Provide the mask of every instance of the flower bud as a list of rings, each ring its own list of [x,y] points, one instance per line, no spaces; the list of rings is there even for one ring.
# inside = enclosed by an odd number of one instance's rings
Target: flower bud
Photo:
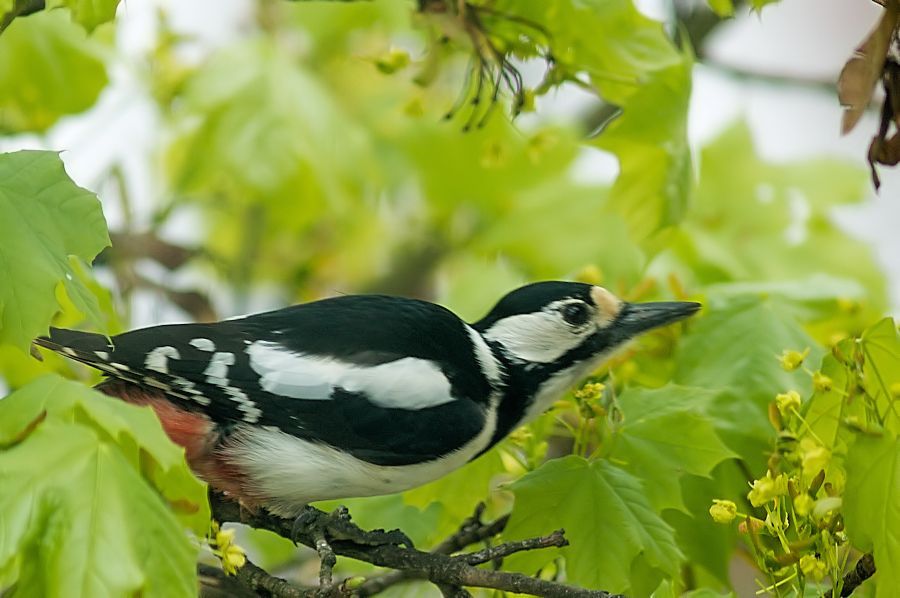
[[[842,505],[842,497],[825,497],[815,502],[813,510],[813,516],[817,519],[830,521],[829,514],[838,511]]]
[[[794,390],[791,390],[784,393],[779,393],[776,397],[776,404],[782,415],[790,415],[799,410],[801,405],[801,398],[798,392]]]
[[[394,48],[385,53],[374,61],[376,67],[382,74],[392,74],[404,68],[410,64],[410,56],[406,51]]]
[[[793,371],[799,368],[802,364],[804,360],[810,353],[810,349],[806,348],[803,352],[785,349],[782,354],[778,359],[783,369],[787,371]]]
[[[808,479],[815,475],[820,471],[826,469],[831,459],[831,452],[827,449],[819,444],[816,440],[810,437],[805,437],[800,440],[799,450],[803,475]]]
[[[751,490],[747,496],[753,506],[758,507],[774,499],[787,493],[787,477],[782,473],[773,479],[771,470],[767,472],[766,476],[753,482]]]
[[[342,587],[347,590],[351,591],[356,590],[362,586],[365,583],[366,579],[364,576],[355,576],[345,579],[342,583]]]
[[[246,564],[246,557],[243,550],[238,546],[232,544],[225,549],[222,556],[222,560],[223,570],[229,574],[235,574],[237,570]]]
[[[813,387],[818,392],[828,392],[832,390],[833,386],[833,382],[831,378],[821,373],[821,371],[818,371],[813,374]]]
[[[737,509],[736,505],[733,501],[714,499],[713,504],[709,509],[710,516],[717,523],[726,524],[731,522],[736,517]]]
[[[582,401],[595,400],[600,398],[605,388],[604,384],[597,382],[590,382],[585,384],[579,389],[574,392],[574,396],[578,399]]]
[[[825,563],[812,555],[804,555],[800,560],[799,565],[804,574],[812,578],[816,581],[820,581],[825,577],[827,570]]]
[[[793,501],[794,510],[797,516],[802,517],[806,517],[812,509],[815,501],[806,493],[801,493],[796,496]]]
[[[738,530],[740,533],[757,532],[765,526],[765,522],[757,518],[752,517],[748,517],[746,520],[741,522],[738,527]]]

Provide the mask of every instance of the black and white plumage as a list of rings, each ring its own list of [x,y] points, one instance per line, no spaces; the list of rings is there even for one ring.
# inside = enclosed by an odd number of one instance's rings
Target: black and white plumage
[[[128,332],[109,339],[96,334],[56,329],[36,343],[99,369],[110,378],[99,386],[105,393],[154,408],[169,436],[185,447],[191,466],[213,486],[284,516],[297,515],[309,501],[393,493],[426,483],[458,468],[549,407],[559,396],[598,366],[613,350],[640,332],[687,317],[700,307],[690,302],[626,304],[601,287],[567,281],[529,284],[506,295],[482,320],[470,325],[443,307],[423,301],[380,295],[342,296],[216,323],[164,325]]]

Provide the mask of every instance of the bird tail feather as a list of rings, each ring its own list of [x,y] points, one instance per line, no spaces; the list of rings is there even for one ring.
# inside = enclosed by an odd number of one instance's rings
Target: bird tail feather
[[[109,356],[114,350],[114,346],[110,338],[101,334],[50,327],[50,335],[36,338],[34,344],[90,366],[96,367],[100,364],[108,364]]]

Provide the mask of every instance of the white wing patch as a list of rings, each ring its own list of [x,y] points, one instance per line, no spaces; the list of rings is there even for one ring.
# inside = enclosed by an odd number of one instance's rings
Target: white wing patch
[[[384,407],[415,410],[444,404],[453,401],[450,384],[446,377],[434,363],[428,360],[409,357],[382,364],[370,366],[359,366],[335,359],[294,353],[275,343],[258,340],[246,348],[252,369],[260,375],[260,384],[263,389],[274,394],[309,400],[330,400],[334,389],[338,387],[352,393],[363,393],[371,403]]]
[[[235,354],[230,352],[214,352],[204,373],[207,383],[220,387],[229,398],[237,404],[237,409],[243,413],[242,420],[251,423],[256,423],[263,413],[244,391],[231,385],[228,375],[228,368],[235,364]],[[193,339],[202,341],[208,339]],[[196,348],[204,350],[200,347]]]
[[[230,352],[215,352],[212,357],[204,373],[207,382],[216,385],[222,385],[223,380],[227,385],[228,379],[228,367],[235,364],[235,355]]]
[[[146,369],[165,374],[169,374],[168,367],[168,359],[180,359],[180,353],[175,347],[169,346],[161,346],[154,349],[148,353],[144,364]]]
[[[209,352],[214,352],[216,348],[214,343],[211,339],[205,338],[194,338],[188,343],[199,350]]]

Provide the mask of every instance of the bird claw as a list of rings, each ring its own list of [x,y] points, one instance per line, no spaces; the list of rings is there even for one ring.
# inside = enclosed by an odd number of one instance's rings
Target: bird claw
[[[336,555],[331,545],[333,541],[348,542],[368,546],[403,545],[409,548],[415,548],[409,537],[400,530],[386,531],[382,529],[364,530],[351,521],[351,517],[347,508],[342,506],[328,514],[311,506],[307,505],[302,513],[294,520],[291,531],[291,539],[296,545],[303,535],[311,539],[320,559],[319,583],[321,588],[330,588],[333,584],[332,570],[336,563]]]
[[[320,538],[329,541],[343,541],[367,546],[400,545],[410,548],[414,548],[414,544],[408,536],[398,529],[387,531],[383,529],[365,530],[352,522],[348,509],[342,506],[329,513],[324,512],[308,505],[301,514],[293,522],[291,536],[295,544],[302,535],[306,534],[318,543]]]
[[[414,545],[411,539],[405,533],[398,529],[390,530],[376,529],[374,530],[360,530],[363,535],[353,540],[357,543],[372,546],[390,545],[405,546],[406,548],[413,549]]]

